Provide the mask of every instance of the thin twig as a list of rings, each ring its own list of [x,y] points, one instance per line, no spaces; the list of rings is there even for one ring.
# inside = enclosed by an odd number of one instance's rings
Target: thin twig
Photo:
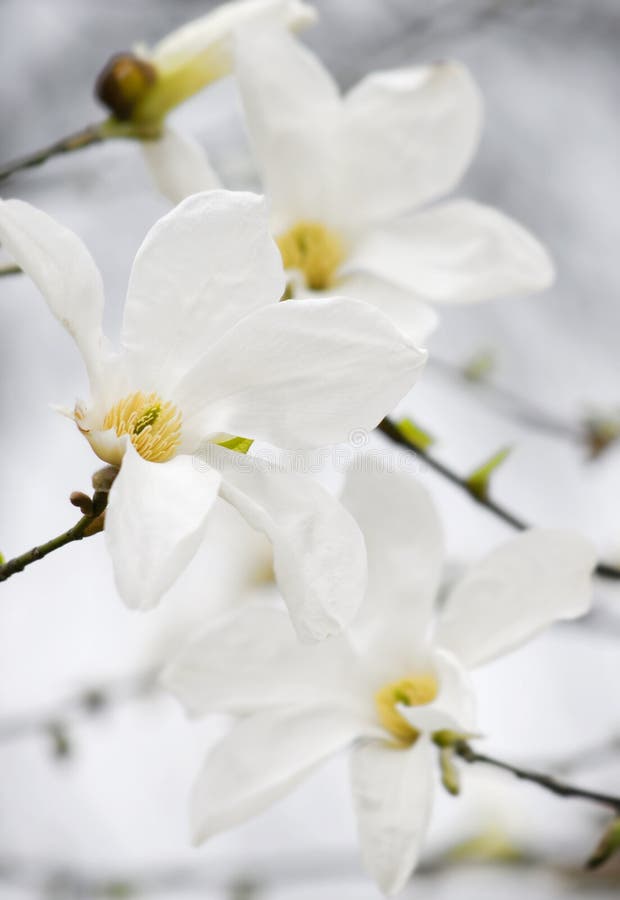
[[[24,570],[29,565],[43,558],[52,552],[70,543],[79,541],[95,532],[89,531],[89,526],[93,524],[93,516],[83,516],[76,525],[67,531],[43,544],[39,545],[12,559],[0,565],[0,582],[5,581],[13,575]]]
[[[489,756],[477,752],[465,741],[459,741],[454,746],[454,753],[469,764],[483,763],[513,774],[516,778],[533,783],[558,796],[566,798],[576,798],[586,800],[608,808],[620,815],[620,796],[616,796],[583,789],[545,774],[513,765]]]
[[[0,182],[19,171],[42,164],[52,157],[76,151],[100,142],[105,139],[101,123],[87,126],[87,127],[75,133],[61,139],[43,148],[0,166]]]
[[[477,380],[468,377],[464,369],[433,354],[429,360],[429,366],[446,375],[461,384],[486,393],[490,398],[496,398],[495,408],[501,413],[516,417],[524,425],[538,429],[562,439],[570,440],[576,443],[587,443],[587,435],[583,428],[556,417],[539,407],[529,399],[484,378]]]
[[[20,267],[14,264],[7,264],[9,265],[0,266],[0,277],[3,277],[21,273],[22,271]]]
[[[28,566],[53,552],[70,543],[79,541],[103,530],[105,513],[108,499],[108,492],[118,469],[114,467],[105,467],[93,476],[93,482],[95,489],[92,499],[78,491],[71,495],[71,502],[80,508],[83,514],[82,518],[69,530],[43,544],[36,546],[14,558],[0,564],[0,582],[4,581],[17,573],[22,571]]]
[[[393,442],[415,454],[419,457],[431,468],[455,486],[467,493],[470,498],[513,528],[522,531],[530,527],[528,523],[513,513],[504,506],[491,499],[488,495],[474,491],[468,482],[467,478],[460,476],[448,466],[438,460],[428,452],[407,438],[403,433],[396,422],[387,417],[379,424],[378,429]],[[620,580],[620,569],[604,562],[599,562],[594,572],[601,577],[614,580]]]

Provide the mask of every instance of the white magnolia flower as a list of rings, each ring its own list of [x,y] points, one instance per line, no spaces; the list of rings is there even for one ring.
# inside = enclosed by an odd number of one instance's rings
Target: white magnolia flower
[[[249,818],[283,796],[326,758],[348,746],[351,751],[351,779],[363,859],[369,873],[387,894],[399,892],[416,865],[430,814],[435,783],[432,733],[445,729],[471,734],[477,728],[469,670],[516,648],[556,620],[579,616],[589,608],[593,550],[584,539],[568,531],[532,530],[501,545],[457,582],[438,611],[435,605],[442,569],[442,535],[437,515],[426,490],[406,476],[351,472],[345,492],[346,503],[361,525],[367,544],[370,580],[366,601],[351,632],[314,647],[298,645],[285,615],[277,609],[246,608],[192,642],[164,674],[164,681],[193,715],[221,711],[239,717],[228,734],[211,751],[194,787],[191,816],[196,843]]]
[[[75,235],[29,204],[14,199],[0,204],[0,240],[42,292],[50,308],[75,339],[90,378],[91,401],[78,401],[70,416],[102,461],[121,467],[109,497],[105,528],[119,592],[130,607],[152,607],[193,557],[202,537],[208,513],[218,493],[274,543],[274,569],[301,637],[321,637],[336,630],[353,614],[365,590],[365,554],[359,529],[337,501],[310,480],[261,466],[257,461],[219,445],[237,435],[294,450],[344,441],[353,429],[374,427],[413,385],[426,357],[372,307],[345,299],[281,304],[284,279],[280,257],[270,235],[264,201],[256,195],[215,191],[191,197],[154,225],[138,252],[130,277],[119,351],[112,350],[102,333],[103,289],[101,276],[86,248]]]
[[[497,210],[469,200],[454,199],[429,208],[428,204],[454,189],[475,152],[481,125],[481,100],[476,86],[464,66],[450,62],[371,73],[343,97],[333,79],[313,54],[282,29],[276,27],[238,34],[235,72],[239,82],[250,135],[273,212],[272,226],[298,295],[334,289],[379,306],[421,343],[436,326],[437,312],[428,304],[467,303],[544,289],[552,282],[553,269],[547,252],[527,230]]]
[[[239,27],[278,26],[298,31],[312,24],[316,18],[315,10],[302,0],[232,0],[217,7],[205,15],[180,27],[150,48],[143,44],[135,45],[133,54],[123,53],[112,57],[99,76],[96,93],[114,115],[104,128],[110,135],[130,133],[125,126],[130,122],[141,136],[155,138],[142,141],[142,148],[158,188],[176,203],[193,193],[218,187],[218,180],[204,153],[192,138],[181,135],[165,125],[165,118],[171,110],[213,82],[231,73],[234,65],[234,35]]]

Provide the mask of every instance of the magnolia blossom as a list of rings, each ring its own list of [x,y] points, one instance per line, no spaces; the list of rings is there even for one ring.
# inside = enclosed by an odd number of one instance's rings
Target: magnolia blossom
[[[496,209],[458,198],[429,207],[429,203],[453,190],[473,157],[481,126],[481,97],[465,67],[452,62],[371,73],[343,97],[334,81],[315,56],[280,27],[242,30],[237,36],[236,70],[250,135],[273,212],[272,224],[295,297],[334,289],[380,307],[421,343],[433,331],[438,317],[431,304],[475,302],[542,289],[552,283],[553,269],[547,252],[529,232]],[[169,183],[182,184],[171,174],[184,168],[180,154],[175,165],[172,154],[163,170]]]
[[[293,450],[344,441],[353,429],[373,427],[411,388],[426,358],[385,317],[369,306],[338,297],[325,302],[279,303],[285,285],[280,255],[269,233],[264,200],[256,195],[215,191],[193,196],[154,225],[137,254],[130,277],[119,350],[114,350],[102,334],[103,291],[101,275],[86,248],[75,235],[29,204],[14,199],[0,204],[0,241],[42,292],[50,308],[73,337],[83,357],[90,383],[91,400],[80,401],[67,413],[100,459],[120,469],[109,496],[105,528],[119,592],[130,607],[148,608],[155,605],[197,551],[209,512],[218,494],[238,509],[253,527],[266,533],[274,544],[274,568],[300,636],[320,638],[336,630],[352,616],[365,592],[365,553],[358,527],[337,501],[310,480],[266,466],[234,449],[246,450],[254,438]]]
[[[593,548],[577,534],[558,530],[531,530],[498,547],[457,581],[442,604],[435,603],[441,579],[443,550],[440,523],[427,491],[403,474],[370,473],[371,459],[366,470],[350,473],[344,500],[362,528],[368,549],[369,585],[365,602],[350,632],[313,647],[299,645],[286,617],[279,609],[250,607],[215,626],[189,645],[164,673],[164,681],[193,716],[218,711],[238,717],[228,734],[211,750],[195,785],[190,812],[196,843],[246,820],[286,794],[321,762],[347,746],[351,752],[351,783],[364,865],[385,893],[396,893],[404,886],[417,862],[430,815],[435,783],[433,735],[443,729],[471,735],[477,728],[469,670],[514,649],[556,620],[581,616],[589,608]]]
[[[192,138],[181,135],[164,124],[165,117],[174,108],[211,83],[231,73],[234,63],[233,36],[239,27],[277,26],[300,30],[313,23],[316,17],[313,8],[301,0],[233,0],[186,24],[168,35],[151,48],[143,44],[136,45],[132,54],[123,53],[112,57],[100,75],[97,84],[97,95],[112,111],[112,119],[104,128],[111,134],[132,132],[125,127],[130,122],[144,138],[142,147],[159,189],[176,203],[193,193],[217,187],[218,181],[204,153]],[[168,159],[174,159],[174,167],[167,164]]]

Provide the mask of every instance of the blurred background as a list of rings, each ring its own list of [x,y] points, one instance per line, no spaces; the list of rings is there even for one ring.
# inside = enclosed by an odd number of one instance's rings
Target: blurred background
[[[545,295],[446,310],[432,344],[428,372],[401,409],[436,437],[435,453],[465,475],[506,444],[514,450],[493,481],[494,495],[531,523],[575,527],[594,539],[601,557],[620,564],[620,444],[615,441],[620,405],[620,277],[619,273],[620,123],[618,116],[620,5],[611,0],[318,0],[321,21],[302,38],[322,56],[345,90],[370,70],[454,57],[470,65],[486,98],[487,122],[478,156],[460,191],[516,216],[550,246],[558,268],[557,285]],[[54,554],[0,586],[0,899],[117,897],[297,900],[364,900],[380,896],[359,869],[345,760],[337,759],[270,812],[197,851],[188,845],[187,795],[205,749],[224,724],[189,725],[177,705],[153,686],[152,672],[183,631],[194,629],[265,577],[265,545],[242,523],[223,510],[213,520],[208,543],[159,611],[145,616],[125,610],[115,592],[109,561],[100,536]],[[620,585],[597,580],[594,613],[577,624],[559,626],[527,648],[479,673],[480,715],[488,752],[559,772],[584,785],[620,792]],[[473,768],[464,773],[463,797],[440,797],[422,868],[405,896],[430,898],[617,897],[620,866],[585,875],[580,867],[598,839],[604,819],[592,806],[554,798],[494,773]],[[89,490],[94,461],[91,450],[48,404],[70,404],[86,390],[80,359],[28,280],[19,275],[0,279],[0,550],[8,558],[62,531],[77,518],[66,500],[72,490]],[[204,0],[0,0],[0,162],[30,151],[102,117],[91,93],[96,75],[111,54],[139,40],[151,42],[214,5]],[[30,200],[81,234],[100,265],[107,289],[106,327],[116,336],[132,259],[146,231],[169,206],[152,188],[137,145],[118,141],[83,151],[16,176],[1,186],[2,194]],[[230,187],[257,186],[232,79],[205,91],[174,114],[174,124],[200,139]],[[443,516],[451,558],[456,564],[475,559],[510,533],[507,528],[420,464],[417,473],[433,492]]]

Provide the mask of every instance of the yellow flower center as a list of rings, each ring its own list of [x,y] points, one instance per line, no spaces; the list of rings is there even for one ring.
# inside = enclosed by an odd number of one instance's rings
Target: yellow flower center
[[[297,269],[303,273],[307,287],[313,290],[324,290],[332,284],[333,276],[345,257],[343,242],[337,234],[318,222],[302,220],[276,239],[281,253],[284,269]]]
[[[108,411],[103,424],[103,430],[113,429],[118,436],[128,435],[137,452],[145,459],[154,462],[163,462],[172,458],[180,442],[182,417],[180,411],[172,404],[164,401],[155,393],[136,392],[119,401]]]
[[[413,744],[419,735],[418,731],[404,719],[397,709],[397,704],[408,706],[418,706],[427,704],[433,701],[438,693],[438,683],[436,677],[432,674],[419,674],[389,684],[380,689],[375,695],[375,701],[378,717],[382,726],[395,737],[399,744],[409,746]]]

